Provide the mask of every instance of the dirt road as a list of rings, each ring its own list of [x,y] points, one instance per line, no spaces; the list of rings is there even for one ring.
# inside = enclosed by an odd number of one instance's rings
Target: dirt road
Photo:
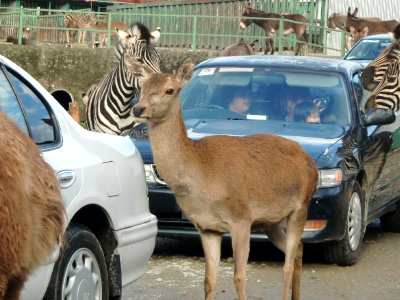
[[[320,254],[321,250],[318,245],[306,245],[304,257],[301,284],[301,293],[302,299],[309,300],[360,300],[364,299],[395,300],[400,299],[400,234],[382,232],[378,222],[367,228],[360,259],[353,267],[342,267],[324,264]],[[178,241],[159,239],[146,275],[134,283],[123,289],[123,300],[189,300],[204,299],[203,287],[204,273],[204,261],[200,241]],[[283,255],[269,243],[252,243],[247,274],[246,292],[248,300],[281,299],[282,295],[282,277]],[[215,298],[216,300],[237,299],[233,283],[233,260],[229,244],[224,244]]]

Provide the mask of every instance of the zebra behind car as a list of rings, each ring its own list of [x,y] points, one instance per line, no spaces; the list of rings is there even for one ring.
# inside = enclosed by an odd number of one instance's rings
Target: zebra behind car
[[[372,92],[365,106],[366,110],[373,108],[384,108],[396,111],[400,109],[400,83],[399,78],[400,72],[399,68],[400,64],[400,25],[398,25],[393,32],[392,35],[393,42],[385,51],[369,64],[362,74],[361,79],[364,88],[367,90]]]
[[[86,124],[88,130],[118,135],[132,128],[134,124],[133,116],[130,113],[131,104],[132,100],[140,97],[140,92],[139,81],[127,70],[124,60],[124,53],[127,53],[143,62],[145,66],[153,72],[160,73],[160,56],[151,42],[152,36],[147,27],[141,23],[137,22],[128,27],[127,32],[117,29],[118,35],[120,40],[116,48],[116,53],[119,61],[117,66],[105,75],[101,82],[91,87],[87,95],[84,96],[83,101],[87,103],[86,112]]]

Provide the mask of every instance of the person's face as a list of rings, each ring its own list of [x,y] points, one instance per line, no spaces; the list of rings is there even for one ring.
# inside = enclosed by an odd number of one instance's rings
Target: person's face
[[[229,108],[230,110],[241,114],[245,114],[249,110],[251,103],[251,99],[245,96],[238,96],[230,103]]]
[[[313,111],[315,112],[311,112],[311,113],[306,119],[306,123],[320,123],[320,116],[319,111]]]

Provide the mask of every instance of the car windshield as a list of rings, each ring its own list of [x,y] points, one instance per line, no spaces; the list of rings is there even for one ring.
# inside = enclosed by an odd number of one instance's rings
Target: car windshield
[[[392,42],[390,39],[380,40],[364,39],[359,43],[352,48],[349,53],[346,57],[345,59],[348,60],[372,60],[379,56]]]
[[[351,120],[350,116],[349,99],[342,76],[338,73],[278,68],[254,67],[213,67],[209,68],[200,68],[195,71],[192,79],[186,84],[181,93],[182,113],[185,121],[192,119],[233,119],[260,120],[268,122],[277,121],[327,124],[333,124],[345,126],[349,125]]]

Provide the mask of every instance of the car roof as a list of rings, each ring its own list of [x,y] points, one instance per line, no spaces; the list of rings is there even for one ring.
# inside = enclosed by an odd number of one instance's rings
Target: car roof
[[[201,63],[196,66],[195,69],[199,68],[223,66],[240,67],[244,67],[248,66],[255,67],[285,67],[295,69],[304,69],[320,71],[334,71],[350,75],[355,69],[360,69],[364,67],[362,64],[354,61],[349,61],[331,58],[328,58],[305,56],[269,55],[248,55],[246,56],[232,56],[212,58]]]
[[[383,40],[390,39],[392,38],[388,35],[390,34],[376,34],[374,35],[370,35],[363,38],[360,40]]]

